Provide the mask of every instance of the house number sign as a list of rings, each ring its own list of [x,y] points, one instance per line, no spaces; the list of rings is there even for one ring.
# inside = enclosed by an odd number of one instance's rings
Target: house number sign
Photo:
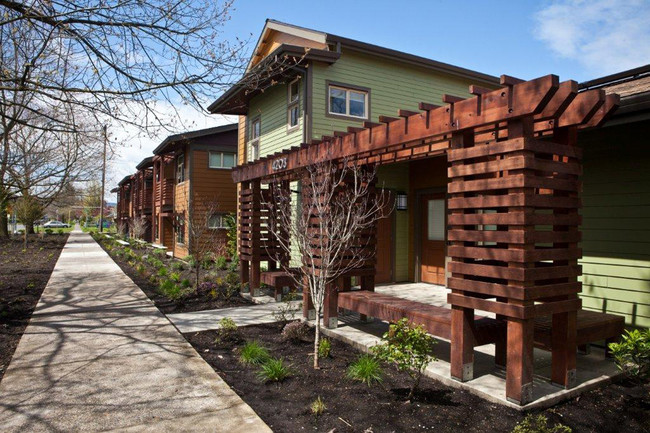
[[[279,158],[273,161],[272,163],[272,167],[273,171],[275,171],[282,170],[287,168],[287,157],[282,157],[284,158]]]

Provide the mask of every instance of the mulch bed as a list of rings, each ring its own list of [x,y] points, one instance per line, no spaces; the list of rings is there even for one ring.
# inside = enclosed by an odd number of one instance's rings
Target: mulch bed
[[[517,411],[490,403],[465,391],[445,386],[428,378],[423,378],[421,390],[413,403],[404,402],[409,385],[408,376],[385,365],[384,389],[379,386],[368,387],[345,377],[347,366],[359,356],[360,352],[348,345],[336,340],[332,341],[332,357],[322,361],[322,370],[313,370],[311,357],[312,343],[292,344],[282,340],[278,323],[239,328],[244,340],[257,340],[270,350],[272,356],[284,358],[292,367],[295,375],[279,384],[262,384],[256,375],[257,368],[244,366],[238,360],[238,349],[244,342],[226,345],[214,343],[218,333],[213,331],[185,334],[186,338],[213,368],[259,415],[274,431],[283,432],[315,431],[320,432],[398,432],[428,431],[445,432],[509,432],[526,415]],[[542,412],[552,425],[561,423],[572,428],[574,432],[650,432],[650,388],[620,382],[591,392]],[[311,414],[309,406],[319,395],[327,407],[326,412],[318,418]]]
[[[47,283],[60,254],[68,238],[68,234],[64,235],[47,235],[42,238],[36,235],[29,237],[27,250],[23,252],[23,238],[0,239],[0,381],[3,376],[23,333]]]
[[[159,293],[157,284],[153,283],[145,276],[138,273],[134,267],[129,265],[128,261],[123,257],[116,256],[112,251],[106,251],[102,242],[98,242],[101,246],[118,265],[124,273],[128,275],[133,281],[153,301],[155,305],[163,314],[167,314],[200,311],[243,306],[254,304],[250,301],[237,294],[228,299],[217,298],[215,299],[209,296],[200,296],[193,294],[187,296],[177,301],[171,300]],[[132,250],[142,255],[150,254],[151,250],[140,248],[131,247]],[[224,279],[228,271],[216,270],[211,270],[210,272]],[[192,273],[191,278],[192,283],[194,283],[194,277]],[[203,271],[203,275],[207,275],[207,271]]]

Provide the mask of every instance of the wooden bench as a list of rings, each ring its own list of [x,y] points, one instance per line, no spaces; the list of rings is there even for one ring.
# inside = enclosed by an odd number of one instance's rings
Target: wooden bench
[[[395,322],[406,317],[411,322],[424,327],[430,334],[447,340],[451,340],[451,309],[432,305],[369,291],[350,291],[338,293],[338,307],[354,311],[367,316],[376,317],[391,322]],[[475,335],[476,339],[474,346],[496,343],[505,342],[506,323],[498,320],[480,316],[475,316]]]
[[[338,307],[346,309],[391,322],[406,318],[415,324],[422,325],[430,334],[447,340],[451,340],[451,309],[368,291],[351,291],[338,293]],[[578,310],[577,321],[577,346],[583,346],[596,341],[604,340],[608,343],[619,338],[624,328],[624,318],[620,316],[583,310]],[[493,343],[505,343],[506,322],[480,316],[475,316],[475,346]],[[537,348],[551,351],[551,331],[552,315],[535,318],[534,342]]]
[[[260,282],[266,285],[274,288],[274,295],[277,301],[281,301],[284,287],[288,287],[293,292],[297,287],[294,277],[285,271],[279,270],[281,271],[270,271],[262,272],[260,276]],[[298,272],[298,269],[293,269],[292,267],[291,272]]]
[[[591,343],[604,340],[606,344],[606,354],[608,350],[607,347],[610,342],[617,341],[624,331],[624,317],[616,315],[596,312],[580,309],[577,315],[577,333],[576,340],[577,346],[586,346]],[[551,332],[552,316],[543,316],[535,319],[535,336],[534,338],[536,347],[546,350],[551,350]]]

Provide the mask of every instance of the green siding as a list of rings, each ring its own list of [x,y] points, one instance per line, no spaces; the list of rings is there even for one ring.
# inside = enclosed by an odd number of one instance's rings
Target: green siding
[[[259,117],[261,121],[260,149],[260,158],[289,147],[300,145],[303,138],[303,111],[302,107],[303,103],[303,86],[301,81],[300,90],[300,114],[299,127],[288,132],[287,128],[288,124],[287,114],[288,104],[288,84],[279,84],[268,89],[264,93],[253,98],[250,103],[247,119],[247,154],[250,155],[250,149],[248,145],[248,141],[250,136],[250,126],[251,122]]]
[[[582,295],[584,308],[624,315],[628,325],[650,327],[650,150],[647,145],[647,138],[650,133],[649,122],[620,126],[607,127],[581,135],[580,142],[584,149],[583,202],[583,246],[583,291]]]
[[[408,232],[408,211],[399,211],[395,210],[395,272],[394,279],[398,282],[408,280],[409,233]],[[409,189],[409,167],[408,163],[399,163],[395,164],[380,166],[377,174],[378,186],[388,189],[395,192],[407,192]]]
[[[343,48],[341,58],[333,65],[313,64],[312,103],[313,116],[312,127],[312,137],[317,138],[323,135],[331,135],[334,130],[344,131],[348,126],[359,126],[360,121],[338,119],[326,116],[327,104],[327,81],[363,87],[370,89],[370,121],[377,121],[380,115],[395,116],[398,109],[417,110],[418,102],[441,103],[442,95],[446,93],[461,96],[469,96],[468,86],[472,81],[443,75],[422,67],[410,66],[384,58],[375,57]]]

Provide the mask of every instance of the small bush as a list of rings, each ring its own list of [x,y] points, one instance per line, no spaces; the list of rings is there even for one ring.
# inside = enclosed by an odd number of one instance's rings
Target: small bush
[[[331,348],[331,344],[330,340],[326,338],[323,338],[319,340],[318,353],[319,358],[327,358],[330,356]]]
[[[49,228],[46,228],[45,231],[45,233],[49,235],[53,233],[53,230]]]
[[[227,317],[220,320],[219,324],[219,328],[217,331],[217,338],[215,339],[215,343],[220,344],[229,344],[236,343],[241,341],[241,336],[238,328],[235,322],[231,318],[227,318]]]
[[[147,261],[153,268],[158,269],[162,268],[164,267],[164,263],[160,260],[157,258],[153,256],[149,256],[147,259]]]
[[[383,343],[373,347],[371,350],[380,360],[396,364],[398,370],[407,372],[413,381],[407,399],[411,400],[419,384],[423,371],[429,363],[437,359],[432,352],[437,341],[431,336],[420,326],[411,325],[407,319],[402,319],[396,323],[390,325],[388,332],[383,335]]]
[[[240,280],[238,273],[234,272],[228,272],[230,273],[226,274],[225,280],[226,284],[239,287],[241,283]]]
[[[181,277],[180,273],[176,272],[172,272],[169,276],[170,280],[171,280],[177,283],[181,281]],[[165,269],[164,267],[163,269]]]
[[[317,398],[310,406],[311,413],[316,416],[318,416],[324,413],[326,409],[326,406],[320,396],[317,397]]]
[[[552,427],[548,427],[548,420],[545,415],[540,414],[536,416],[529,414],[521,422],[516,425],[512,431],[512,433],[571,433],[572,429],[561,424],[557,424]]]
[[[642,382],[650,377],[650,328],[643,331],[637,329],[630,331],[626,331],[619,343],[610,343],[609,348],[618,368],[627,376],[633,380]]]
[[[181,299],[186,293],[182,288],[169,279],[166,279],[160,282],[159,289],[160,293],[164,296],[171,300],[175,301]]]
[[[270,356],[266,348],[265,348],[255,341],[247,342],[241,350],[239,359],[241,363],[252,365],[260,365],[264,363],[271,358]]]
[[[280,382],[287,378],[291,376],[292,373],[289,367],[284,364],[284,360],[281,358],[277,359],[271,358],[261,365],[261,368],[257,375],[260,380],[266,383],[271,382]]]
[[[155,248],[151,253],[153,256],[159,259],[163,259],[166,257],[166,253],[163,249]]]
[[[289,341],[295,343],[306,341],[308,340],[309,330],[309,326],[305,323],[298,321],[294,321],[296,322],[291,322],[285,325],[282,331],[282,337],[285,341]]]
[[[183,262],[174,260],[170,266],[172,270],[180,272],[184,270],[185,268],[185,266]]]
[[[189,255],[185,257],[185,260],[191,268],[192,268],[196,267],[196,263],[197,263],[195,258],[193,255]]]
[[[373,384],[382,382],[383,378],[383,373],[379,361],[371,355],[365,354],[361,356],[349,366],[346,375],[350,379],[364,383],[369,386]]]
[[[57,232],[59,235],[63,235],[64,234],[64,230],[62,229],[58,229]]]
[[[184,288],[188,288],[191,287],[191,283],[189,279],[188,278],[184,278],[181,282],[181,286]]]
[[[140,264],[138,264],[135,269],[136,269],[136,272],[141,275],[145,273],[146,271],[146,269],[144,265]]]
[[[205,270],[210,270],[212,267],[214,263],[211,257],[209,257],[202,260],[201,264],[201,268]]]
[[[160,277],[164,277],[168,275],[168,271],[166,267],[162,267],[158,269],[157,275]]]
[[[223,270],[225,270],[227,267],[227,260],[225,256],[218,256],[215,261],[215,265],[218,269]]]
[[[231,259],[230,265],[228,266],[228,270],[231,272],[237,273],[237,272],[239,268],[239,259],[235,254],[235,257]]]
[[[274,319],[279,322],[286,323],[295,319],[296,314],[301,310],[302,306],[301,304],[295,304],[291,302],[299,298],[299,295],[292,291],[283,297],[282,302],[278,307],[273,313]]]

